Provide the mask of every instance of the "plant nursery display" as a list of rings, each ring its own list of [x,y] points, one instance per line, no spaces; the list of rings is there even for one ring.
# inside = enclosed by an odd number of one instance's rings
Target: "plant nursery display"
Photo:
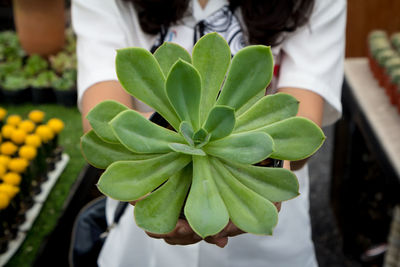
[[[22,49],[17,36],[15,32],[9,31],[0,32],[0,88],[1,102],[17,104],[31,102],[35,104],[50,103],[56,102],[68,106],[76,106],[76,72],[75,37],[71,29],[67,29],[65,34],[66,40],[63,50],[47,59],[37,54],[27,55]]]
[[[64,124],[59,118],[52,118],[46,122],[44,112],[37,110],[33,110],[28,114],[28,118],[24,119],[20,115],[12,114],[7,116],[7,111],[0,107],[0,220],[0,255],[6,251],[10,241],[16,238],[20,226],[25,220],[26,212],[31,208],[34,203],[34,198],[41,190],[41,184],[46,181],[48,172],[54,168],[54,164],[60,160],[62,149],[58,144],[58,135],[64,129]]]
[[[369,65],[372,72],[380,87],[384,88],[391,104],[398,107],[396,108],[400,114],[400,33],[395,33],[389,38],[386,32],[381,30],[375,30],[370,32],[368,39],[368,53]]]
[[[103,194],[121,201],[141,200],[136,203],[134,214],[136,222],[144,230],[155,233],[168,233],[174,229],[179,217],[185,218],[196,233],[203,238],[219,233],[231,221],[243,231],[256,234],[271,234],[278,221],[278,211],[273,203],[291,199],[299,195],[297,178],[290,170],[265,164],[274,160],[299,160],[311,156],[323,143],[325,136],[318,126],[306,118],[296,117],[299,102],[293,97],[282,93],[265,96],[265,90],[271,80],[273,69],[273,58],[269,47],[260,45],[249,46],[241,49],[232,59],[229,46],[223,38],[214,32],[201,38],[195,45],[191,56],[184,48],[172,43],[165,43],[152,54],[144,49],[135,47],[117,50],[116,70],[119,81],[128,93],[152,107],[157,112],[152,118],[162,117],[164,122],[156,124],[148,120],[139,113],[113,101],[102,101],[86,115],[93,129],[81,138],[82,152],[89,163],[105,171],[99,179],[98,188]]]

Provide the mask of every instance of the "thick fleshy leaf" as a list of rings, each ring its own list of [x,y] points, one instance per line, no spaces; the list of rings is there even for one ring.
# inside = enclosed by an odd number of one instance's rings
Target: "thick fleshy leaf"
[[[194,146],[193,135],[193,129],[189,123],[185,121],[183,121],[180,126],[179,130],[182,135],[189,145]]]
[[[189,145],[178,143],[170,143],[169,146],[173,151],[185,154],[192,155],[204,156],[206,155],[204,151],[201,149],[189,146]]]
[[[265,96],[266,92],[267,91],[261,91],[258,93],[246,102],[242,107],[235,111],[235,115],[237,119],[240,116],[250,108],[263,97]]]
[[[229,135],[232,131],[235,126],[235,113],[233,109],[229,107],[225,106],[215,106],[210,112],[208,117],[205,123],[204,128],[211,136],[210,141],[220,139]]]
[[[217,96],[225,77],[226,72],[230,64],[231,56],[230,49],[225,39],[216,33],[211,33],[204,36],[198,40],[193,49],[192,55],[193,59],[193,64],[200,74],[202,82],[201,107],[201,115],[200,113],[201,122],[204,122],[207,117],[207,115],[215,103]]]
[[[293,97],[287,94],[281,93],[277,93],[279,94],[265,96],[252,107],[238,118],[235,126],[234,133],[248,131],[260,128],[279,121],[292,117],[296,116],[298,110],[298,106],[299,102]]]
[[[165,77],[167,77],[170,70],[173,65],[180,59],[181,59],[189,63],[191,63],[191,57],[187,50],[180,46],[180,45],[170,42],[165,42],[154,52],[154,56],[158,62]]]
[[[241,108],[244,104],[262,91],[264,91],[271,80],[273,69],[273,59],[270,47],[259,45],[249,46],[240,50],[234,57],[220,95],[217,101],[217,105],[224,105],[229,106],[237,110]]]
[[[117,49],[116,64],[116,70],[118,78],[122,86],[127,92],[155,109],[159,113],[176,129],[178,129],[180,122],[166,95],[165,88],[165,79],[161,69],[157,61],[150,52],[145,49],[134,47],[134,48]]]
[[[209,136],[208,132],[204,129],[202,128],[200,129],[196,132],[194,133],[193,138],[193,139],[196,145],[197,144],[203,142],[206,138],[207,140],[207,136]]]
[[[106,100],[98,104],[92,109],[89,112],[86,117],[93,129],[100,138],[107,142],[112,143],[119,143],[118,139],[114,135],[109,123],[113,118],[121,112],[129,109],[125,106],[115,101],[110,100]]]
[[[249,233],[266,235],[271,235],[274,227],[275,227],[278,221],[278,213],[276,207],[268,200],[245,186],[236,179],[232,175],[219,160],[215,159],[216,160],[211,160],[213,168],[219,174],[214,176],[216,183],[229,213],[230,218],[235,225],[242,230]]]
[[[193,156],[193,178],[191,187],[184,210],[185,215],[192,229],[200,236],[204,238],[208,236],[216,234],[222,230],[226,226],[229,221],[229,215],[224,203],[215,184],[213,176],[215,175],[210,168],[208,157]]]
[[[137,160],[142,160],[157,156],[158,155],[152,154],[137,154],[130,151],[120,144],[114,144],[105,142],[100,138],[96,134],[93,130],[92,130],[87,133],[81,137],[81,149],[86,160],[92,165],[97,168],[101,169],[105,169],[111,164],[116,161]]]
[[[172,152],[155,158],[138,161],[119,161],[111,164],[101,176],[98,183],[99,190],[104,194],[114,199],[122,201],[131,201],[136,200],[141,197],[154,190],[170,177],[187,165],[191,160],[190,156],[174,152]]]
[[[169,100],[179,117],[181,121],[185,121],[189,122],[195,131],[199,129],[200,125],[199,115],[201,88],[201,80],[198,71],[190,64],[182,60],[178,60],[173,66],[166,80],[166,90]]]
[[[289,170],[282,168],[275,168],[255,166],[234,163],[232,162],[223,161],[226,167],[237,180],[263,197],[273,202],[278,202],[291,199],[299,195],[299,185],[296,176]]]
[[[258,162],[268,157],[274,150],[274,144],[272,138],[267,134],[259,132],[251,132],[247,133],[243,133],[231,135],[225,138],[214,141],[212,141],[202,148],[206,153],[226,160],[230,160],[235,162],[249,164],[253,164]]]
[[[171,150],[168,144],[172,142],[175,143],[185,143],[184,139],[177,133],[157,125],[148,120],[134,110],[128,110],[121,113],[110,122],[115,135],[121,143],[123,145],[130,150],[137,153],[161,153],[170,152]]]
[[[302,117],[294,117],[271,124],[258,130],[267,133],[273,138],[275,146],[275,151],[272,153],[271,158],[286,160],[300,160],[309,157],[318,150],[325,140],[325,136],[321,129],[314,123],[310,120]]]
[[[134,210],[135,220],[138,226],[152,233],[163,234],[171,232],[175,228],[192,180],[192,165],[187,165],[186,167],[172,176],[158,189],[145,198],[137,202]]]

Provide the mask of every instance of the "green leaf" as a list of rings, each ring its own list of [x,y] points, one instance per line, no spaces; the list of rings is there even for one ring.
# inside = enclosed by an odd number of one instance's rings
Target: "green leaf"
[[[199,129],[200,125],[199,115],[201,88],[201,82],[199,74],[193,66],[179,59],[173,66],[166,80],[166,90],[169,100],[179,117],[181,121],[185,121],[189,122],[195,131]]]
[[[234,131],[235,133],[247,131],[254,130],[285,119],[296,116],[298,110],[298,106],[299,102],[293,97],[287,94],[281,93],[277,93],[279,94],[265,96],[238,118],[235,127]]]
[[[308,157],[315,153],[322,145],[325,139],[324,133],[322,131],[317,125],[310,120],[302,117],[293,117],[267,126],[259,129],[259,130],[268,134],[273,138],[275,146],[275,150],[271,157],[272,158],[287,160],[300,160]]]
[[[114,199],[122,201],[134,201],[150,192],[159,186],[170,177],[187,165],[191,161],[191,157],[180,153],[172,152],[155,158],[139,161],[119,161],[111,164],[101,176],[98,183],[99,190],[104,194]]]
[[[185,154],[192,155],[204,156],[206,155],[204,151],[201,149],[192,147],[184,144],[176,143],[170,143],[169,146],[173,151]]]
[[[246,102],[242,107],[235,111],[235,115],[237,119],[240,116],[250,108],[263,97],[265,96],[266,92],[267,91],[261,91],[258,93]]]
[[[121,112],[127,110],[127,107],[115,101],[110,100],[106,100],[98,104],[92,109],[89,112],[86,117],[93,129],[100,138],[107,142],[112,143],[119,143],[118,139],[114,135],[109,123],[113,118]]]
[[[240,164],[232,162],[224,161],[226,167],[237,180],[263,197],[273,202],[278,202],[291,199],[299,195],[299,185],[296,176],[289,170],[282,168],[277,168],[263,167]]]
[[[142,200],[137,202],[134,210],[135,220],[138,226],[147,231],[152,233],[163,234],[171,232],[175,228],[192,180],[192,165],[187,165],[186,167],[172,176],[158,189]]]
[[[173,65],[180,59],[181,59],[189,63],[191,63],[191,57],[187,50],[180,46],[180,45],[170,42],[165,42],[154,52],[154,56],[158,62],[162,70],[165,77],[167,77],[170,70]]]
[[[231,58],[231,52],[229,46],[222,36],[216,33],[211,33],[204,36],[198,40],[193,49],[192,55],[193,59],[193,64],[200,74],[202,83],[201,109],[200,119],[202,123],[206,119],[207,115],[215,103],[217,96],[225,77],[226,72],[229,66]]]
[[[184,139],[177,133],[157,125],[148,120],[134,110],[128,110],[121,113],[110,122],[115,135],[121,143],[123,145],[130,150],[137,153],[161,153],[170,152],[171,150],[168,144],[172,142],[175,143],[183,143]]]
[[[192,183],[185,207],[184,212],[189,224],[196,233],[203,238],[219,233],[227,224],[229,221],[229,214],[215,184],[212,173],[208,159],[205,157],[193,156],[193,178]]]
[[[197,144],[203,142],[206,138],[207,140],[207,136],[209,136],[208,132],[204,129],[202,128],[200,129],[196,132],[194,133],[193,138],[193,139],[196,145]]]
[[[176,129],[178,129],[180,122],[166,95],[165,88],[165,79],[161,69],[158,63],[151,53],[145,49],[134,47],[134,48],[117,49],[116,64],[116,70],[118,78],[122,86],[127,92],[155,109],[159,113]]]
[[[210,141],[220,139],[229,135],[232,131],[235,125],[235,113],[233,109],[229,107],[225,106],[215,106],[210,112],[205,124],[204,128],[211,136]]]
[[[128,150],[120,144],[114,144],[105,142],[100,138],[96,134],[93,130],[92,130],[81,137],[81,149],[83,154],[85,158],[89,163],[97,168],[101,169],[105,169],[111,164],[116,161],[127,160],[142,160],[157,156],[154,154],[136,154]]]
[[[206,153],[223,159],[230,160],[235,162],[249,164],[253,164],[258,162],[268,157],[274,150],[274,144],[271,137],[267,134],[259,132],[251,132],[247,133],[243,133],[231,135],[225,138],[214,141],[207,144],[203,149]]]
[[[249,46],[240,50],[234,57],[225,82],[220,95],[217,101],[217,105],[224,105],[229,106],[237,110],[241,108],[245,103],[251,99],[261,91],[264,91],[271,80],[273,72],[273,58],[271,52],[270,47],[259,45]]]
[[[223,164],[216,159],[211,161],[214,168],[218,175],[215,175],[215,181],[230,215],[231,220],[237,227],[246,232],[255,234],[266,235],[272,235],[272,232],[278,221],[278,213],[276,208],[270,201],[251,190],[242,184],[237,180],[232,175],[224,166]]]
[[[181,122],[179,130],[182,135],[185,139],[189,145],[194,146],[193,135],[193,129],[189,123],[185,121],[184,121],[182,122]]]

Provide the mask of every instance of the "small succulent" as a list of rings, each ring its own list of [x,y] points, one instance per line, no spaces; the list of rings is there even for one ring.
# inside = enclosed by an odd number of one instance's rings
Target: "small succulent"
[[[146,197],[135,204],[135,222],[145,230],[155,233],[167,233],[173,230],[183,208],[186,219],[195,232],[203,238],[220,232],[230,220],[242,230],[256,234],[271,234],[278,220],[278,212],[273,203],[292,199],[298,195],[298,182],[294,174],[287,169],[254,166],[267,158],[286,160],[298,160],[311,156],[321,145],[325,137],[319,127],[306,118],[296,117],[298,109],[298,100],[286,94],[264,96],[265,89],[271,80],[273,67],[273,58],[269,47],[260,45],[249,46],[239,51],[232,59],[229,47],[225,40],[215,32],[201,38],[193,48],[192,57],[184,48],[172,43],[164,43],[153,55],[143,48],[125,48],[117,51],[116,68],[118,79],[127,92],[151,106],[169,123],[170,127],[162,127],[146,119],[139,113],[113,101],[104,101],[91,110],[87,117],[93,129],[81,138],[82,151],[88,162],[97,167],[105,170],[98,182],[99,191],[110,197],[122,201],[131,201]]]
[[[31,86],[34,88],[47,88],[51,87],[52,83],[58,78],[56,74],[52,71],[47,70],[40,73],[35,77],[31,79]]]
[[[52,81],[52,85],[55,90],[61,91],[65,91],[74,89],[76,84],[76,70],[68,70],[64,72],[62,76],[57,78]]]
[[[26,55],[25,54],[25,53],[21,46],[18,38],[16,33],[13,31],[4,31],[0,33],[0,61],[13,61],[21,58]]]
[[[51,67],[56,73],[61,74],[69,70],[75,70],[76,68],[76,57],[75,53],[69,53],[65,51],[62,51],[51,57],[49,59]]]
[[[8,75],[2,83],[1,86],[2,87],[6,90],[12,91],[16,91],[21,90],[27,88],[29,84],[27,79],[22,75],[18,74],[13,74],[15,75]]]
[[[47,60],[40,56],[41,55],[34,54],[30,56],[29,57],[24,67],[24,74],[25,76],[30,78],[34,76],[47,69],[49,64],[48,64]]]

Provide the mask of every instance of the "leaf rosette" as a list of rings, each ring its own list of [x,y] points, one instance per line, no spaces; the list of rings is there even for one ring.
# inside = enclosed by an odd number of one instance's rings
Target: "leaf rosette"
[[[288,169],[254,166],[267,158],[283,160],[299,160],[309,157],[321,146],[325,138],[320,128],[308,119],[297,117],[298,101],[287,94],[263,95],[272,77],[273,58],[269,47],[260,45],[249,46],[242,49],[231,59],[229,46],[223,38],[215,33],[204,35],[195,45],[191,56],[185,49],[174,43],[165,43],[153,54],[142,48],[129,48],[117,50],[116,69],[119,81],[127,92],[150,106],[168,122],[170,129],[156,124],[144,118],[141,114],[114,101],[105,101],[99,104],[88,113],[87,117],[93,129],[81,138],[82,151],[88,162],[94,166],[105,170],[98,182],[99,191],[112,198],[123,201],[132,201],[147,196],[136,204],[134,213],[137,224],[147,231],[160,234],[169,232],[174,229],[182,209],[188,222],[195,232],[203,238],[220,232],[230,220],[243,231],[258,234],[271,234],[278,221],[278,212],[273,203],[291,199],[299,195],[297,177]]]

